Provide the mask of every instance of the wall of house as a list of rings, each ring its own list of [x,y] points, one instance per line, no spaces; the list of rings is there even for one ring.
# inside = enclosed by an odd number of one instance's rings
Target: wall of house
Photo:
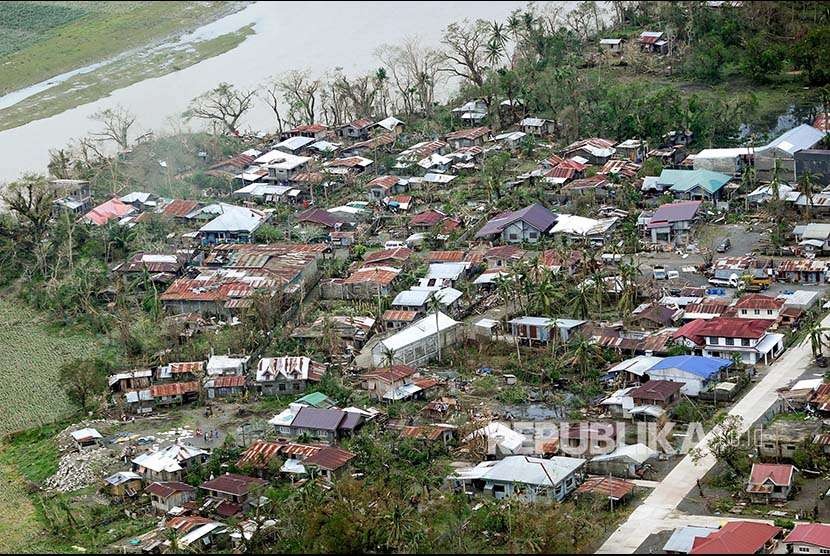
[[[737,316],[741,318],[756,319],[777,320],[779,315],[779,309],[740,309]]]
[[[805,543],[786,543],[788,553],[799,554],[830,554],[830,549],[823,548],[813,545]]]
[[[438,344],[437,339],[438,335],[433,334],[426,337],[421,338],[409,345],[400,349],[395,352],[395,362],[415,366],[426,363],[438,354]],[[443,349],[456,342],[461,331],[460,325],[455,325],[440,332],[441,346]],[[386,358],[384,352],[383,344],[379,342],[373,349],[373,361],[376,366],[380,366],[384,364]]]
[[[525,241],[530,243],[534,243],[538,242],[541,235],[540,231],[521,220],[510,224],[501,233],[501,240],[505,243],[519,243]]]

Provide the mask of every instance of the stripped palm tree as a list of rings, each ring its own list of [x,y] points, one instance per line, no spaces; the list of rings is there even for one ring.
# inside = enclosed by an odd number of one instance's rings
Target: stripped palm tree
[[[428,310],[434,313],[436,328],[436,338],[438,354],[438,358],[439,364],[442,360],[441,341],[441,336],[439,316],[443,307],[440,301],[436,296],[434,292],[427,300],[427,304]]]

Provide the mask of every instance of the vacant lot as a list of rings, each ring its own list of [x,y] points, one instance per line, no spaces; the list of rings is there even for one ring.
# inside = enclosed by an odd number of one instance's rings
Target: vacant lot
[[[49,423],[72,413],[73,408],[57,380],[59,366],[73,358],[89,356],[98,348],[93,340],[80,334],[72,334],[51,330],[47,325],[45,318],[20,303],[0,298],[0,385],[0,435]]]
[[[0,2],[0,94],[4,94],[80,67],[104,60],[124,51],[140,47],[211,20],[233,8],[231,2],[145,2]]]

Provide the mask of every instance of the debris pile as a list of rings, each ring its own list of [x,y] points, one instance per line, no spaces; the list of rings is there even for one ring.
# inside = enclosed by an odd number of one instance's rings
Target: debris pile
[[[61,492],[71,492],[91,485],[98,484],[105,475],[107,468],[113,464],[113,458],[108,448],[99,448],[76,452],[70,452],[63,455],[60,460],[56,473],[45,481],[44,487],[49,490],[55,490]]]

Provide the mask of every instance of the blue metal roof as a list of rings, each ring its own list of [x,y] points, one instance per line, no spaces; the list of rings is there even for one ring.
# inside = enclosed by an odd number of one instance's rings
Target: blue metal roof
[[[717,373],[723,368],[727,368],[733,365],[732,361],[728,359],[700,356],[685,355],[681,356],[673,356],[664,358],[648,370],[654,370],[676,368],[694,374],[703,378],[709,378]]]

